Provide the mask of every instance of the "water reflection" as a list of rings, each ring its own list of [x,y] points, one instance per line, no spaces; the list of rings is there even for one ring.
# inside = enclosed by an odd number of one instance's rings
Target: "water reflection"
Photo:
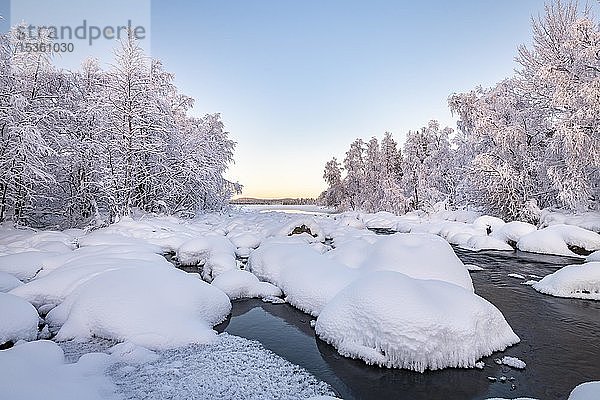
[[[467,369],[449,369],[423,373],[367,366],[363,362],[342,357],[330,346],[316,337],[310,325],[311,317],[288,305],[275,305],[254,299],[235,302],[231,317],[216,329],[260,341],[264,346],[294,363],[302,366],[318,378],[327,382],[345,399],[377,398],[382,399],[483,399],[489,397],[514,397],[529,396],[544,399],[565,399],[570,390],[579,383],[600,378],[600,302],[556,298],[538,293],[518,279],[508,277],[509,273],[544,276],[562,265],[570,264],[579,261],[560,257],[532,255],[523,253],[484,252],[472,253],[457,249],[457,253],[464,262],[483,266],[485,270],[472,274],[476,292],[497,306],[522,340],[518,345],[484,359],[486,365],[483,370]],[[496,364],[493,359],[505,355],[519,357],[527,363],[527,369],[520,371]],[[513,378],[503,383],[489,381],[488,376]]]

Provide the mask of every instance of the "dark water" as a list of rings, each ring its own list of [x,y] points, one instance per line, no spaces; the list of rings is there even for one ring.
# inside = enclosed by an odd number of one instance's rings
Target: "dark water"
[[[235,302],[231,317],[216,329],[259,341],[267,348],[294,363],[302,366],[320,379],[327,382],[345,399],[484,399],[490,397],[514,398],[528,396],[540,399],[566,399],[573,387],[585,381],[600,380],[600,302],[557,298],[540,294],[530,287],[521,284],[522,280],[508,277],[509,273],[544,276],[554,271],[561,266],[578,262],[568,258],[504,252],[469,252],[456,249],[457,254],[464,262],[479,265],[486,270],[472,273],[476,292],[498,307],[522,341],[518,344],[482,360],[487,364],[483,370],[471,369],[448,369],[424,373],[368,366],[362,362],[341,357],[333,348],[316,337],[310,323],[311,317],[286,304],[275,305],[254,299]],[[517,370],[495,364],[494,359],[504,355],[515,356],[528,363],[526,370]],[[507,377],[506,382],[491,382],[488,377]]]

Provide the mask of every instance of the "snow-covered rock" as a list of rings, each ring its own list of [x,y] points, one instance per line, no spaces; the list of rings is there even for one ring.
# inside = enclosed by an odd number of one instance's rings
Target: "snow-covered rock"
[[[46,319],[51,327],[60,327],[56,337],[58,341],[76,338],[89,338],[93,336],[131,342],[148,348],[165,348],[192,343],[206,343],[215,339],[215,332],[210,328],[224,320],[231,310],[231,304],[228,297],[220,290],[184,272],[174,269],[153,268],[144,270],[133,268],[107,271],[81,285],[47,315]]]
[[[473,221],[473,225],[479,228],[483,228],[490,231],[490,233],[496,231],[506,224],[506,222],[499,218],[487,215],[484,215],[477,218]]]
[[[301,217],[293,219],[282,227],[278,229],[276,234],[280,236],[287,236],[296,235],[298,231],[310,230],[310,233],[304,232],[312,238],[311,241],[321,242],[325,240],[325,233],[323,229],[320,225],[315,218],[309,217]],[[305,229],[302,229],[303,226]]]
[[[600,262],[590,262],[580,265],[571,265],[564,267],[553,273],[544,277],[538,282],[533,284],[533,288],[539,292],[559,297],[579,298],[584,299],[600,300]]]
[[[39,316],[36,310],[31,304],[19,297],[6,293],[0,293],[0,344],[8,342],[16,342],[19,340],[33,340],[37,339],[38,325]]]
[[[330,252],[330,256],[341,261],[348,262],[350,267],[360,266],[361,272],[368,273],[384,270],[400,272],[414,278],[423,279],[434,279],[449,282],[463,287],[472,291],[473,287],[468,271],[447,242],[436,235],[416,233],[397,233],[392,235],[381,237],[370,246],[358,246],[360,253],[350,246],[346,246],[334,249]]]
[[[277,287],[268,282],[260,282],[256,276],[250,272],[242,270],[231,270],[219,275],[213,280],[211,284],[226,293],[231,300],[243,298],[259,298],[278,297],[282,295],[281,290]]]
[[[513,221],[507,223],[492,231],[491,236],[492,236],[506,243],[512,243],[516,244],[520,239],[522,237],[528,234],[536,231],[538,229],[533,225],[525,222],[517,221]]]
[[[45,340],[19,344],[7,350],[0,351],[0,394],[3,399],[20,400],[38,399],[51,400],[78,399],[103,400],[114,398],[118,398],[114,393],[115,388],[104,373],[109,358],[108,354],[94,353],[85,355],[75,364],[67,364],[64,359],[64,354],[61,348],[54,342]]]
[[[576,226],[568,225],[552,225],[552,226],[539,230],[530,233],[521,237],[517,244],[519,250],[537,253],[572,256],[577,256],[577,254],[570,250],[568,246],[573,246],[590,251],[600,250],[600,234]]]
[[[319,337],[332,345],[344,356],[361,359],[368,363],[383,366],[404,368],[419,371],[439,369],[449,367],[474,367],[478,359],[517,343],[519,339],[512,330],[499,310],[486,300],[459,286],[443,281],[414,279],[400,273],[388,271],[381,271],[356,281],[345,288],[326,305],[318,317],[315,329]]]
[[[23,282],[22,282],[13,275],[6,272],[4,272],[0,271],[0,292],[7,292],[19,286],[23,285]]]
[[[576,386],[570,394],[567,400],[596,400],[600,399],[600,381],[593,381],[589,382],[586,382]]]

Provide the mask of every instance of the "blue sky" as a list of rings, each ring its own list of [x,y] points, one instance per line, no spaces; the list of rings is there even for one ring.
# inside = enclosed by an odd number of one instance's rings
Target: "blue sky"
[[[321,176],[324,163],[334,155],[341,159],[350,142],[358,137],[380,136],[390,130],[401,143],[407,130],[418,129],[434,118],[449,126],[455,124],[445,103],[449,94],[471,89],[477,85],[489,86],[512,74],[517,46],[530,40],[530,16],[543,12],[544,0],[400,1],[368,1],[314,0],[292,1],[261,0],[195,1],[157,1],[151,3],[152,56],[162,59],[167,69],[175,74],[179,89],[196,99],[195,113],[220,112],[231,135],[237,142],[236,163],[228,172],[228,177],[245,185],[244,195],[257,197],[316,196],[325,186]]]

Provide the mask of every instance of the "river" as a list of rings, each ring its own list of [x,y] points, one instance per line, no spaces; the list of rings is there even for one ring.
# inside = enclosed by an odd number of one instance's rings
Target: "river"
[[[454,249],[464,263],[480,265],[485,270],[471,273],[477,294],[487,299],[500,309],[513,329],[521,339],[521,343],[483,359],[486,365],[483,370],[473,369],[449,369],[420,373],[404,370],[374,367],[339,355],[334,348],[315,337],[314,330],[309,326],[312,317],[286,304],[276,305],[252,299],[233,302],[232,316],[215,329],[259,341],[267,348],[290,361],[303,367],[320,379],[330,384],[338,394],[346,400],[357,399],[484,399],[490,397],[513,398],[527,396],[544,400],[565,399],[576,385],[585,381],[600,380],[600,302],[585,300],[556,298],[538,293],[533,288],[522,284],[523,280],[507,276],[512,272],[533,279],[529,275],[544,276],[563,266],[581,261],[562,257],[538,255],[519,252],[472,252]],[[518,370],[495,364],[494,359],[504,355],[515,356],[528,363],[526,369]],[[487,377],[499,379],[494,382]],[[503,383],[500,377],[507,377]]]

